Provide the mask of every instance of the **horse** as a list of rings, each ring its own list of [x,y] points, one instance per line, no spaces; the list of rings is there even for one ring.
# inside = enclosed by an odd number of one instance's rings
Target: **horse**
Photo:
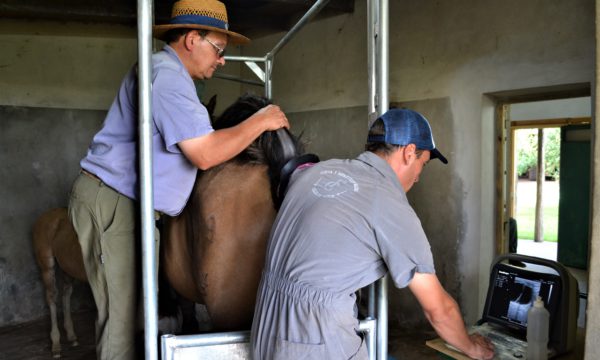
[[[289,157],[284,156],[283,148],[275,132],[265,132],[244,151],[230,161],[206,171],[198,172],[193,192],[184,210],[179,216],[166,219],[164,233],[161,237],[161,268],[165,273],[168,281],[178,294],[195,303],[205,304],[213,331],[223,331],[248,329],[252,320],[256,294],[264,263],[267,240],[283,193],[281,171]],[[268,103],[266,99],[253,96],[244,96],[224,112],[214,125],[215,129],[226,128],[237,124]],[[285,129],[291,140],[294,151],[293,158],[303,153],[303,144]]]
[[[299,139],[286,130],[280,130],[287,139],[285,148],[275,132],[265,132],[239,155],[223,164],[206,171],[199,171],[189,200],[181,214],[176,217],[163,216],[160,252],[160,271],[164,273],[171,287],[181,296],[189,301],[205,305],[214,330],[227,330],[247,327],[251,322],[257,288],[264,261],[266,242],[284,191],[279,183],[287,183],[290,165],[301,159],[317,162],[317,157],[295,157],[303,152],[303,145]],[[60,357],[61,346],[56,314],[55,263],[66,274],[63,298],[64,325],[68,339],[74,347],[77,343],[70,312],[71,278],[87,282],[81,254],[81,249],[65,208],[49,210],[39,217],[33,228],[33,246],[46,291],[46,298],[51,314],[52,356]],[[235,125],[269,103],[268,99],[246,94],[228,108],[214,123],[214,128],[219,129]]]
[[[50,334],[52,345],[52,351],[53,357],[58,358],[61,352],[60,335],[57,323],[57,315],[56,300],[58,293],[56,285],[55,263],[67,276],[63,276],[63,294],[62,299],[64,326],[68,339],[72,346],[78,346],[78,341],[74,329],[71,315],[70,300],[73,288],[73,278],[87,283],[87,278],[82,257],[81,248],[74,229],[68,217],[67,208],[56,208],[43,213],[36,221],[33,228],[33,247],[36,260],[40,270],[45,290],[46,301],[50,310],[51,320],[51,330]]]

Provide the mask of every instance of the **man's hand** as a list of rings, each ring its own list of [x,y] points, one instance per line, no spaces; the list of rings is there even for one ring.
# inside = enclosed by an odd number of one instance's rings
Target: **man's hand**
[[[494,354],[494,347],[488,339],[478,334],[470,335],[467,332],[458,305],[450,295],[444,290],[435,274],[416,273],[409,284],[409,288],[416,297],[422,307],[427,318],[437,333],[443,339],[450,345],[472,358],[488,360],[493,358]]]
[[[281,128],[289,128],[290,126],[287,118],[279,106],[271,104],[266,106],[258,111],[249,118],[247,119],[250,121],[258,121],[264,127],[264,131],[270,131],[277,130]]]
[[[469,335],[472,345],[468,352],[465,354],[474,359],[483,360],[488,360],[493,359],[494,355],[494,346],[491,341],[487,338],[477,333]]]

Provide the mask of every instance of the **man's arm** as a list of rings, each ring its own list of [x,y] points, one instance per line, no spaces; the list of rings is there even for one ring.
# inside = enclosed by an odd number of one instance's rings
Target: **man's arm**
[[[469,335],[466,330],[459,307],[452,297],[445,291],[435,274],[416,273],[409,284],[409,288],[415,296],[422,307],[426,317],[440,337],[449,344],[455,347],[470,357],[476,359],[492,359],[494,355],[493,346],[488,339],[477,334]]]
[[[222,163],[234,157],[242,151],[248,146],[259,136],[265,131],[276,130],[284,127],[289,128],[289,123],[285,115],[277,105],[268,105],[241,123],[233,127],[225,129],[217,130],[206,135],[200,137],[184,140],[178,143],[180,148],[188,160],[200,169],[205,170]]]

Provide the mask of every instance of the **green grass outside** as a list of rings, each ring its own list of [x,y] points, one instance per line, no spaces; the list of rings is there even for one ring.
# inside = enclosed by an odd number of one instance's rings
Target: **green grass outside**
[[[517,210],[516,216],[518,236],[519,239],[525,239],[534,240],[535,214],[535,207],[527,207],[523,206]],[[558,204],[544,207],[543,212],[543,223],[544,241],[557,242],[558,224]]]

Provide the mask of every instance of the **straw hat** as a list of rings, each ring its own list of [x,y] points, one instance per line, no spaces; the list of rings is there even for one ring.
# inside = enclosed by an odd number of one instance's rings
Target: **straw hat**
[[[168,24],[153,26],[153,34],[155,38],[163,40],[167,31],[173,29],[178,28],[201,29],[223,33],[229,36],[229,41],[234,44],[244,44],[250,41],[247,37],[229,30],[227,14],[225,5],[221,2],[216,0],[180,0],[174,3],[172,10],[171,18]]]

